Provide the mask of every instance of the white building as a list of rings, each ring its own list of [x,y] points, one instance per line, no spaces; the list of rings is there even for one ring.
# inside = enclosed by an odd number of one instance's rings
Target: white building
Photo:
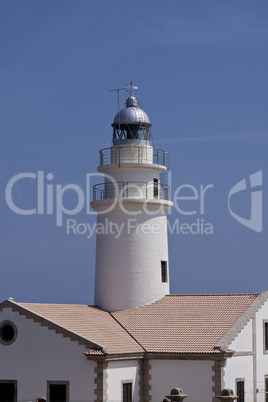
[[[94,199],[91,206],[98,212],[98,225],[108,229],[97,234],[96,263],[95,306],[22,303],[9,299],[0,304],[0,401],[34,401],[36,397],[46,397],[48,401],[90,401],[155,402],[162,401],[172,388],[180,386],[188,396],[187,401],[214,401],[224,386],[239,394],[239,402],[268,402],[268,380],[268,291],[261,294],[195,295],[169,295],[168,251],[166,221],[166,212],[172,207],[168,184],[165,178],[169,163],[167,153],[152,147],[150,139],[150,122],[148,116],[138,105],[136,98],[132,91],[124,109],[119,112],[113,122],[113,147],[101,151],[99,171],[105,174],[104,183],[94,187]],[[112,229],[116,223],[121,230],[120,235],[116,236]]]

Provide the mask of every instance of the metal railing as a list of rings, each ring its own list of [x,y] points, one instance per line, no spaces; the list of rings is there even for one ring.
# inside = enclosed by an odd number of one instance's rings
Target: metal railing
[[[121,146],[115,146],[108,148],[102,149],[100,152],[100,166],[112,164],[134,163],[138,163],[153,164],[162,165],[169,169],[170,165],[169,153],[161,149],[154,148],[149,146],[129,145],[125,145]]]
[[[170,186],[165,184],[157,183],[152,181],[148,182],[128,181],[126,182],[114,182],[103,183],[97,184],[93,186],[93,201],[105,200],[110,199],[132,198],[151,199],[155,199],[170,200]]]

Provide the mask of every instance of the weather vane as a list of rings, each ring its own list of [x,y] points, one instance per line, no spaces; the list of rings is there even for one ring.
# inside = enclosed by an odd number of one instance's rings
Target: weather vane
[[[130,95],[132,96],[134,94],[136,95],[136,93],[134,93],[134,90],[137,91],[138,89],[138,87],[137,86],[133,86],[133,82],[131,78],[130,86],[125,85],[127,91],[130,87]]]
[[[119,95],[120,91],[129,91],[129,92],[131,96],[136,95],[136,92],[133,92],[138,90],[138,87],[133,85],[133,82],[131,77],[131,80],[130,85],[124,84],[126,85],[122,88],[118,88],[114,89],[109,88],[109,91],[112,91],[117,92],[118,96],[118,110],[119,108]]]

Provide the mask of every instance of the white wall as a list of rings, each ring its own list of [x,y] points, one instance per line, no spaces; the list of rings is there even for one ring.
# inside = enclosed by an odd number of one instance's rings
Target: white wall
[[[236,356],[234,355],[231,359],[227,359],[226,363],[225,372],[225,387],[230,388],[236,393],[236,378],[244,379],[245,383],[245,395],[246,401],[253,401],[253,355],[249,356]],[[251,319],[248,323],[236,337],[231,343],[228,348],[237,352],[253,352],[253,344],[252,340],[253,328],[253,320]]]
[[[123,310],[152,303],[169,293],[169,282],[163,283],[161,277],[161,260],[168,261],[167,220],[165,214],[158,213],[152,216],[142,211],[137,215],[131,216],[125,214],[120,210],[115,208],[108,214],[98,216],[97,223],[105,227],[107,219],[115,223],[123,230],[117,237],[108,230],[108,234],[97,233],[96,240],[96,260],[95,283],[95,304],[108,311]]]
[[[150,360],[151,368],[151,374],[152,378],[150,382],[152,388],[151,391],[152,402],[161,402],[167,394],[169,396],[170,389],[178,387],[182,388],[184,393],[188,394],[187,401],[212,401],[213,394],[212,390],[213,384],[212,379],[213,373],[212,368],[214,362],[205,360],[201,361],[181,360]]]
[[[257,359],[257,388],[259,388],[258,398],[258,402],[262,402],[265,401],[263,390],[265,389],[264,379],[265,375],[268,376],[268,351],[264,354],[264,345],[263,320],[268,320],[268,301],[262,307],[256,314],[256,331],[257,335],[256,339]]]
[[[238,335],[228,347],[228,348],[237,352],[246,351],[251,351],[253,350],[252,341],[252,319],[251,319]]]
[[[118,168],[116,169],[112,168],[106,171],[108,172],[106,173],[113,177],[115,181],[119,182],[134,181],[148,182],[153,180],[154,178],[158,178],[159,180],[159,174],[161,173],[161,169],[151,168],[147,166],[145,168],[142,164],[141,166],[131,167],[127,167],[127,168],[123,166],[119,169]],[[104,182],[110,182],[110,181],[106,176]]]
[[[254,371],[253,356],[234,356],[230,359],[227,360],[225,371],[225,386],[236,391],[235,378],[245,378],[245,401],[248,402],[254,401],[254,394],[256,394],[257,402],[264,402],[265,398],[264,391],[265,385],[264,381],[265,375],[268,376],[268,353],[264,353],[263,332],[263,320],[268,320],[268,303],[266,302],[259,310],[256,314],[256,384],[254,384]],[[241,332],[228,347],[237,352],[253,352],[253,335],[254,327],[253,320],[250,320],[249,322]],[[258,389],[259,393],[256,393],[256,389]]]
[[[70,381],[70,401],[86,401],[94,400],[94,379],[96,375],[94,371],[95,364],[87,359],[83,354],[86,348],[57,333],[30,320],[16,312],[12,312],[11,308],[7,308],[0,312],[0,322],[7,320],[11,321],[16,325],[18,332],[17,338],[13,345],[7,346],[0,344],[0,379],[18,380],[18,400],[35,400],[36,397],[47,396],[47,381]]]
[[[236,379],[240,378],[245,380],[245,402],[253,402],[253,356],[233,356],[233,358],[227,359],[226,363],[225,372],[225,388],[231,388],[236,393]]]
[[[109,362],[107,370],[108,376],[108,401],[122,401],[122,381],[129,380],[133,382],[133,401],[139,401],[139,378],[138,373],[139,365],[137,360],[132,360],[128,361],[121,361]]]

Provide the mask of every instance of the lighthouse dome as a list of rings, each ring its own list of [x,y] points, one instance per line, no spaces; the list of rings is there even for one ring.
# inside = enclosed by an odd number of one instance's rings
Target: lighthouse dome
[[[150,120],[148,116],[138,105],[138,101],[136,97],[132,94],[126,99],[126,107],[119,111],[116,115],[113,121],[112,126],[114,128],[113,137],[113,142],[116,146],[119,142],[126,141],[131,141],[144,140],[150,142],[151,138],[150,128],[151,126]]]
[[[120,119],[120,123],[144,123],[150,125],[151,125],[150,120],[147,114],[139,107],[138,106],[137,98],[132,95],[126,100],[126,107],[116,114],[112,125],[117,124],[119,123],[119,119]]]

